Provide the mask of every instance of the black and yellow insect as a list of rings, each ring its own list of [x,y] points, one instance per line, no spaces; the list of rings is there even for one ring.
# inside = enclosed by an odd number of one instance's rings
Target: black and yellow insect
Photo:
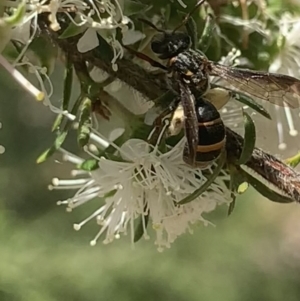
[[[185,85],[180,84],[181,101],[184,113],[183,116],[183,122],[187,137],[187,141],[183,155],[183,160],[187,163],[200,168],[205,168],[209,166],[219,157],[225,146],[226,140],[226,133],[224,124],[218,111],[213,104],[201,96],[201,94],[192,94],[188,87]],[[191,163],[191,154],[190,149],[195,149],[195,161]],[[195,112],[192,110],[190,104],[194,104],[194,108]],[[196,148],[194,148],[195,142],[197,143]],[[192,142],[192,146],[188,144]],[[191,118],[190,121],[186,119]],[[194,116],[195,113],[196,119]]]

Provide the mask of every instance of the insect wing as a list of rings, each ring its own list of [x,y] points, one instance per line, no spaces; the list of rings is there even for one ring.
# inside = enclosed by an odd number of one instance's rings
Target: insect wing
[[[180,82],[179,84],[180,88],[181,103],[183,108],[185,119],[184,117],[185,132],[187,139],[187,147],[188,157],[190,161],[189,164],[194,165],[196,160],[197,147],[198,143],[198,124],[197,119],[194,102],[194,97],[191,92],[187,86]]]
[[[233,90],[247,94],[252,97],[267,101],[276,105],[297,108],[300,106],[300,80],[289,76],[279,74],[254,71],[246,69],[232,68],[211,62],[209,62],[209,66],[208,68],[210,75],[217,76],[230,85]]]
[[[232,98],[232,94],[230,90],[226,90],[222,88],[212,88],[207,91],[203,97],[212,103],[217,110],[219,110],[225,106]]]

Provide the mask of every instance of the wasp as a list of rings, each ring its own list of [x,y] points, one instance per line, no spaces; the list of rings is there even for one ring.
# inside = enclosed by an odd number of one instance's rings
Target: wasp
[[[221,155],[226,143],[226,131],[225,126],[218,111],[212,103],[204,98],[198,92],[196,95],[191,93],[190,89],[184,84],[180,83],[180,99],[183,110],[183,117],[181,117],[181,123],[184,127],[187,140],[183,153],[183,160],[190,165],[203,169],[208,167]],[[191,155],[195,155],[195,162],[191,161]],[[191,153],[192,149],[195,153]],[[171,126],[174,118],[174,116],[171,123]]]
[[[172,31],[160,29],[149,21],[144,19],[139,20],[153,28],[159,33],[151,40],[151,48],[158,58],[167,61],[166,66],[156,61],[142,53],[126,48],[140,58],[147,61],[153,66],[163,69],[167,74],[171,82],[171,88],[176,90],[180,97],[176,99],[174,103],[170,108],[175,109],[181,101],[184,115],[184,125],[187,142],[183,158],[185,162],[193,166],[207,167],[206,162],[212,162],[219,156],[225,144],[226,139],[224,125],[217,110],[213,105],[208,103],[203,97],[211,88],[210,77],[215,76],[219,78],[223,86],[227,89],[245,94],[255,99],[266,101],[279,106],[286,106],[292,108],[298,108],[300,101],[300,80],[286,75],[277,74],[238,68],[226,66],[209,60],[202,51],[191,49],[191,37],[185,32],[178,31],[188,20],[191,16],[193,12],[203,4],[206,0],[199,0],[194,7],[186,16],[182,22]]]

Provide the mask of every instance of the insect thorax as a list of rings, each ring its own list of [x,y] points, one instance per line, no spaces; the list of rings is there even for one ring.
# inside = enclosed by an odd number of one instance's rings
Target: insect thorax
[[[176,77],[181,77],[189,87],[193,90],[195,89],[203,95],[209,87],[210,82],[209,81],[209,76],[205,70],[203,60],[204,62],[205,57],[198,52],[191,49],[185,51],[180,53],[175,57],[171,58],[169,62],[169,67],[171,72],[171,76]]]

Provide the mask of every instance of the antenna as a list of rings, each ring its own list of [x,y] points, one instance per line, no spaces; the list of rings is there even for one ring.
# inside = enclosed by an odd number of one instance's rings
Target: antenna
[[[192,10],[187,14],[183,20],[173,31],[174,34],[180,27],[181,27],[186,24],[189,19],[194,12],[207,0],[198,0],[198,1]]]
[[[159,32],[165,33],[165,31],[156,27],[154,24],[147,20],[142,18],[138,18],[138,20],[146,24],[154,29]]]

